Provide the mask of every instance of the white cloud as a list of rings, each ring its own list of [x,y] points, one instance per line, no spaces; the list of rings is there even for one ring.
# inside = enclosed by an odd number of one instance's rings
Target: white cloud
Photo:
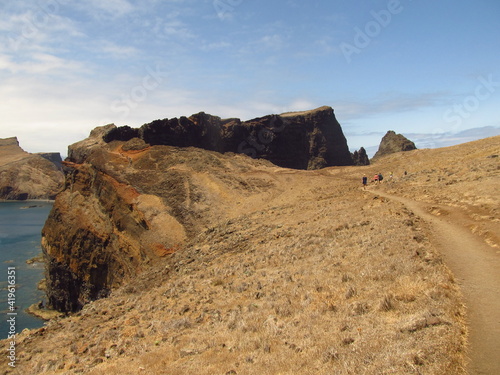
[[[114,58],[126,58],[135,57],[139,56],[140,52],[137,48],[129,46],[125,46],[116,44],[112,42],[103,40],[98,43],[96,47],[98,53],[102,53],[110,56]]]
[[[200,49],[206,52],[214,51],[218,51],[230,48],[231,46],[232,48],[232,44],[228,42],[216,42],[212,43],[204,44]]]
[[[303,111],[313,109],[318,107],[320,106],[307,99],[295,99],[288,107],[288,111]],[[324,102],[322,105],[326,105]]]
[[[88,70],[83,64],[77,61],[61,58],[50,54],[42,53],[33,53],[30,60],[26,59],[22,61],[15,61],[10,57],[6,55],[0,56],[0,70],[5,70],[14,75],[19,74],[35,75],[44,74],[55,74],[62,76],[72,72],[80,74]]]
[[[54,13],[47,13],[41,8],[35,6],[22,13],[12,14],[4,14],[0,24],[0,30],[7,32],[0,36],[0,40],[1,50],[13,53],[20,53],[48,49],[52,49],[60,48],[61,45],[70,38],[78,38],[84,35],[80,30],[78,26],[73,20]]]
[[[429,108],[441,105],[446,100],[447,94],[440,92],[432,93],[420,93],[416,94],[394,93],[383,94],[376,98],[371,98],[363,101],[359,100],[354,100],[350,101],[344,100],[336,101],[335,108],[342,112],[344,118],[348,119],[368,117],[376,115],[397,113],[418,110],[424,108]]]
[[[97,19],[108,18],[117,18],[122,17],[133,12],[136,8],[129,1],[125,0],[82,0],[78,2],[78,7]]]
[[[278,49],[279,49],[283,48],[285,43],[284,39],[281,35],[277,34],[272,34],[274,35],[267,35],[263,37],[259,40],[258,44],[267,48]]]

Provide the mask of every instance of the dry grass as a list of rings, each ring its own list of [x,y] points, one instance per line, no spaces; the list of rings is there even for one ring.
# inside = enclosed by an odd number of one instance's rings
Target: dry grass
[[[500,196],[498,192],[498,182],[500,178],[500,136],[489,138],[461,145],[434,150],[419,150],[387,156],[381,159],[373,166],[364,169],[373,171],[382,169],[388,177],[391,171],[395,177],[392,181],[384,180],[383,188],[393,193],[436,205],[434,214],[445,214],[457,216],[472,231],[479,234],[491,246],[500,248],[499,226],[500,222]],[[403,175],[406,170],[408,175]]]
[[[252,203],[253,208],[214,223],[176,253],[139,276],[131,283],[114,291],[110,298],[94,302],[72,317],[50,322],[47,328],[22,334],[18,343],[19,367],[8,373],[93,374],[267,374],[465,374],[466,331],[461,295],[453,277],[426,236],[430,228],[402,206],[361,190],[357,178],[363,169],[335,168],[316,172],[276,170],[273,175],[274,193]],[[424,192],[409,181],[398,192],[428,194],[428,199],[439,199],[439,186],[429,185]],[[396,157],[387,161],[387,169],[398,166]],[[446,194],[447,198],[459,200],[458,196]]]

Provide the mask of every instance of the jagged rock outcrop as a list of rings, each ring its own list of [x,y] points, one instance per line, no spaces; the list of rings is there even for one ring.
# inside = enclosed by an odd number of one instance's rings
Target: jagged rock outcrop
[[[35,154],[41,156],[44,158],[52,162],[58,169],[62,171],[62,159],[60,153],[37,153]]]
[[[51,307],[61,311],[78,311],[85,303],[107,295],[109,291],[134,277],[158,258],[173,253],[195,234],[216,222],[241,214],[244,201],[253,208],[259,197],[265,196],[272,187],[275,195],[276,187],[271,174],[262,169],[276,170],[276,165],[301,169],[315,169],[332,165],[351,165],[352,161],[345,138],[331,108],[323,107],[313,111],[268,116],[244,122],[237,119],[224,119],[202,113],[186,118],[154,121],[138,129],[108,125],[94,129],[88,138],[69,147],[69,153],[64,165],[66,180],[64,191],[59,194],[42,232],[42,246],[46,259],[47,296]],[[245,155],[268,160],[255,160]]]
[[[362,146],[359,151],[354,151],[352,155],[353,163],[354,165],[358,166],[362,166],[369,165],[370,161],[365,149]]]
[[[126,126],[113,129],[105,135],[104,141],[109,142],[114,140],[125,141],[135,138],[140,138],[150,145],[165,145],[181,147],[196,147],[222,153],[229,152],[246,154],[254,158],[267,159],[279,166],[297,169],[318,169],[330,166],[353,165],[345,137],[331,107],[324,106],[311,111],[287,113],[279,115],[271,115],[247,121],[236,119],[224,119],[201,112],[190,117],[157,120],[136,129]]]
[[[387,132],[385,136],[383,137],[378,149],[378,150],[372,159],[376,159],[382,156],[398,152],[415,150],[416,148],[415,144],[411,141],[402,135],[398,134],[391,130]]]
[[[56,163],[57,159],[61,160],[60,154],[41,154],[31,154],[24,151],[20,146],[16,137],[11,138],[0,139],[0,199],[13,200],[40,199],[54,199],[57,193],[63,188],[64,182],[64,175]]]
[[[243,155],[224,154],[193,148],[181,148],[159,145],[153,147],[137,137],[127,141],[104,142],[103,137],[116,129],[113,124],[93,130],[90,137],[69,147],[69,155],[64,164],[67,171],[65,189],[58,195],[42,233],[42,246],[46,259],[47,296],[51,307],[61,311],[77,311],[87,302],[107,295],[111,289],[131,279],[159,258],[175,252],[187,239],[217,221],[225,219],[241,212],[243,200],[264,194],[275,184],[269,173],[254,172],[255,166],[267,166],[270,170],[277,167],[266,161],[254,160]]]

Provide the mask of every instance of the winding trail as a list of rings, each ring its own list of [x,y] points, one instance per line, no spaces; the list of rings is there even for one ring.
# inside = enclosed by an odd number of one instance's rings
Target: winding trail
[[[438,217],[431,214],[426,209],[429,205],[377,190],[371,190],[372,193],[401,203],[432,226],[431,238],[444,258],[445,262],[455,276],[463,292],[468,313],[470,361],[468,371],[472,375],[500,375],[500,255],[495,250],[465,228],[451,215],[444,217]]]

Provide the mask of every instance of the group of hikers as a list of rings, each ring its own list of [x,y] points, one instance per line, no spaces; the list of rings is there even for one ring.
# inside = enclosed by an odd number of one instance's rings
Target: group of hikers
[[[375,174],[371,180],[372,183],[376,183],[377,184],[381,183],[384,178],[382,174],[380,173],[376,174]],[[364,189],[366,187],[368,183],[368,177],[364,176],[363,175],[362,181]],[[393,175],[393,174],[391,171],[389,178],[390,179],[392,179]]]
[[[384,177],[381,173],[378,173],[373,176],[371,180],[372,183],[379,184],[383,181]],[[367,188],[366,187],[368,184],[368,177],[364,176],[362,178],[363,188]],[[388,180],[391,181],[393,180],[393,172],[390,172]],[[407,176],[407,171],[405,171],[403,176]]]

